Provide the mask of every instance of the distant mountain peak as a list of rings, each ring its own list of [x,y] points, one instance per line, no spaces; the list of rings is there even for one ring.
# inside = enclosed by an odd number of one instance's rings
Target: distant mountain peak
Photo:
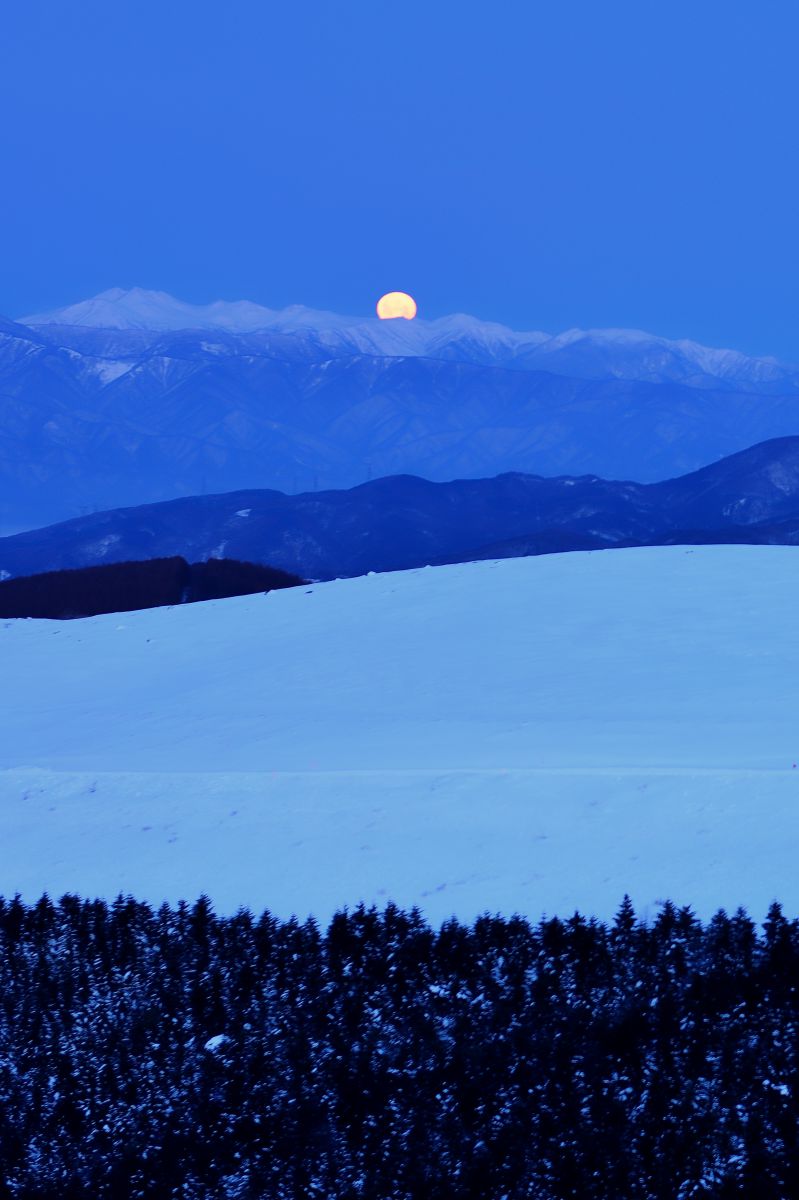
[[[136,287],[128,289],[115,287],[108,289],[89,299],[58,309],[25,317],[24,323],[35,326],[52,324],[117,329],[142,329],[165,332],[191,328],[223,329],[235,332],[247,332],[271,326],[277,314],[273,310],[245,301],[225,302],[217,301],[207,305],[198,305],[179,300],[165,292]]]
[[[538,331],[519,331],[460,312],[434,319],[418,318],[412,322],[381,321],[374,317],[342,315],[294,304],[279,310],[244,300],[194,304],[175,298],[164,291],[114,287],[86,300],[58,309],[21,318],[28,327],[73,326],[108,330],[168,333],[190,330],[211,330],[232,335],[295,335],[313,358],[364,355],[383,357],[425,357],[526,370],[538,370],[585,379],[625,379],[652,382],[682,382],[701,387],[732,383],[758,387],[772,384],[799,390],[799,371],[768,357],[751,357],[734,350],[709,348],[689,339],[671,340],[636,329],[570,329],[554,335]]]

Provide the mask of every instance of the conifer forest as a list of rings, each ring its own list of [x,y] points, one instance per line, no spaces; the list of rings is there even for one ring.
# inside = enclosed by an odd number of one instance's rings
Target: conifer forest
[[[799,929],[775,902],[761,926],[742,910],[703,922],[668,902],[645,924],[625,897],[614,921],[481,917],[470,925],[453,920],[433,929],[416,910],[360,908],[336,913],[328,927],[248,912],[218,917],[207,900],[157,909],[122,895],[112,903],[69,895],[26,905],[18,897],[0,902],[0,1172],[2,1200],[104,1200],[119,1196],[200,1200],[586,1200],[688,1200],[747,1196],[773,1200],[799,1195]]]

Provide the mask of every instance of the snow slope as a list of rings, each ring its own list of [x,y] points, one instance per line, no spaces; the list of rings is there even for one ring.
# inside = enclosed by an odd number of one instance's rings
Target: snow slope
[[[799,550],[783,547],[652,548],[479,563],[372,576],[244,598],[64,623],[11,621],[0,624],[0,662],[14,687],[4,689],[0,754],[0,892],[106,894],[131,891],[154,902],[207,892],[222,911],[242,905],[327,918],[336,906],[364,901],[418,904],[434,920],[486,910],[612,914],[626,890],[644,913],[668,896],[703,913],[744,903],[759,917],[774,896],[799,911],[794,844],[799,824],[799,628],[796,617]]]

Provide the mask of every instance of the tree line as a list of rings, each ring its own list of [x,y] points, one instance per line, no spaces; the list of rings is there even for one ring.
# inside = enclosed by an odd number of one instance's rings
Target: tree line
[[[179,556],[47,572],[0,581],[0,618],[35,618],[66,619],[231,597],[299,585],[304,581],[299,577],[272,567],[230,559],[215,559],[191,564]]]
[[[207,899],[156,909],[126,896],[109,903],[70,896],[26,905],[18,898],[0,901],[0,1196],[25,1200],[148,1197],[256,1200],[523,1200],[680,1200],[750,1196],[771,1200],[799,1195],[799,925],[773,904],[761,929],[741,910],[703,922],[668,903],[651,924],[640,923],[626,898],[614,921],[481,917],[470,925],[451,920],[434,930],[417,910],[360,908],[335,914],[328,926],[249,913],[217,917]]]

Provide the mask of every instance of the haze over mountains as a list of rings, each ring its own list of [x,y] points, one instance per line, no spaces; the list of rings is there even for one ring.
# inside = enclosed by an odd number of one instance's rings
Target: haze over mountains
[[[766,439],[799,433],[799,369],[776,362],[629,331],[570,331],[556,337],[515,331],[460,315],[434,321],[390,322],[317,313],[297,306],[278,312],[247,303],[191,306],[160,293],[114,289],[88,302],[0,324],[0,531],[14,532],[102,509],[240,489],[271,488],[291,493],[346,488],[383,476],[409,473],[434,481],[488,477],[510,471],[547,476],[590,474],[645,483],[677,476]]]
[[[0,539],[0,577],[178,555],[193,561],[227,557],[270,565],[307,577],[326,579],[454,561],[671,542],[799,544],[799,437],[768,441],[686,476],[656,484],[607,481],[594,476],[549,478],[511,473],[488,479],[437,483],[410,476],[388,477],[347,490],[288,495],[274,491],[256,490],[190,498],[93,514],[32,532]]]

